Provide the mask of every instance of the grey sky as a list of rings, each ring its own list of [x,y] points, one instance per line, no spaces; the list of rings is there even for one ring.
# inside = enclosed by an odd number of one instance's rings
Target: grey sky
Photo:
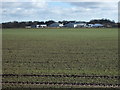
[[[105,18],[113,20],[118,21],[118,4],[117,0],[114,0],[117,2],[113,2],[110,0],[112,2],[95,2],[95,0],[91,0],[84,2],[61,2],[62,0],[58,2],[53,1],[49,2],[45,0],[45,1],[38,2],[34,0],[33,0],[29,2],[19,2],[16,0],[12,0],[12,2],[4,1],[2,4],[2,21],[0,21],[0,22],[17,21],[28,21],[32,20],[33,21],[37,20],[38,21],[42,21],[51,20],[51,19],[56,21],[63,20],[71,20],[84,21],[88,21],[92,19],[98,19]]]

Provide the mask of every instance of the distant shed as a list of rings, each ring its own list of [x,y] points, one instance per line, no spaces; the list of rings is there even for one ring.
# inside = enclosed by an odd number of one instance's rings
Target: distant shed
[[[63,27],[63,24],[57,23],[58,22],[54,23],[53,23],[48,26],[49,27],[57,27],[55,28],[59,27]]]
[[[69,23],[64,25],[64,27],[72,28],[85,27],[86,25],[86,23],[80,23],[82,22],[76,23],[70,23],[72,22]]]
[[[74,23],[70,23],[72,22],[69,23],[64,25],[64,27],[73,28],[74,28]]]
[[[45,24],[41,24],[40,27],[43,28],[47,27],[47,25]]]
[[[74,23],[74,28],[81,27],[86,27],[86,23]]]
[[[25,28],[31,28],[31,26],[25,26]]]
[[[100,24],[88,24],[88,27],[93,27],[97,28],[100,27],[104,27],[104,25]]]

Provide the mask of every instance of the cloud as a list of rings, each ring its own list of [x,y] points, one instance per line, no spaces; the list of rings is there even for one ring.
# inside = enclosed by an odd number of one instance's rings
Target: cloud
[[[50,2],[100,2],[102,1],[100,0],[0,0],[0,2],[43,2],[41,1]],[[119,0],[105,0],[103,1],[101,2],[119,2]]]
[[[108,8],[106,9],[111,8],[109,9],[114,8],[116,7],[117,9],[117,4],[119,3],[115,2],[67,2],[70,3],[72,5],[76,6],[77,7],[81,7],[94,9],[103,8],[105,9]]]
[[[34,20],[41,21],[41,20],[43,21],[52,19],[57,21],[60,20],[84,20],[88,21],[95,18],[109,18],[117,21],[117,1],[116,3],[106,2],[73,2],[46,2],[47,0],[39,2],[37,1],[39,0],[31,0],[35,2],[3,2],[2,5],[2,15],[3,21],[1,22],[10,21],[14,21],[18,20],[19,21],[24,21],[28,20],[36,21]],[[12,0],[14,1],[16,0]]]
[[[100,0],[52,0],[50,1],[55,1],[62,2],[60,1],[65,2],[100,2],[102,1]],[[105,0],[103,1],[101,2],[119,2],[119,0]]]
[[[92,8],[97,8],[101,5],[99,4],[103,4],[100,2],[70,2],[70,4],[75,6],[79,7]]]
[[[36,0],[0,0],[2,2],[39,2],[50,1],[48,0],[38,0],[40,1]]]

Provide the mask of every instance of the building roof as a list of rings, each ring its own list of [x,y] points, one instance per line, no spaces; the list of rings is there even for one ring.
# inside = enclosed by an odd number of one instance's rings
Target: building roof
[[[50,23],[49,27],[59,27],[60,23],[56,22],[51,24]]]
[[[104,26],[101,24],[94,24],[94,26]]]
[[[94,27],[98,27],[103,26],[105,25],[99,24],[87,24]]]

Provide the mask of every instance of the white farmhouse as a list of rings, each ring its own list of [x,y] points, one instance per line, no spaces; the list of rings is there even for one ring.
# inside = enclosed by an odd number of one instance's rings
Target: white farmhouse
[[[39,28],[40,26],[41,25],[36,25],[36,28]]]
[[[59,27],[63,27],[64,25],[63,24],[59,24]]]
[[[86,23],[74,23],[74,28],[82,27],[86,27]]]
[[[48,26],[46,24],[42,24],[40,25],[36,25],[35,28],[44,28]]]
[[[45,24],[41,24],[40,27],[43,28],[47,27],[47,25]]]

